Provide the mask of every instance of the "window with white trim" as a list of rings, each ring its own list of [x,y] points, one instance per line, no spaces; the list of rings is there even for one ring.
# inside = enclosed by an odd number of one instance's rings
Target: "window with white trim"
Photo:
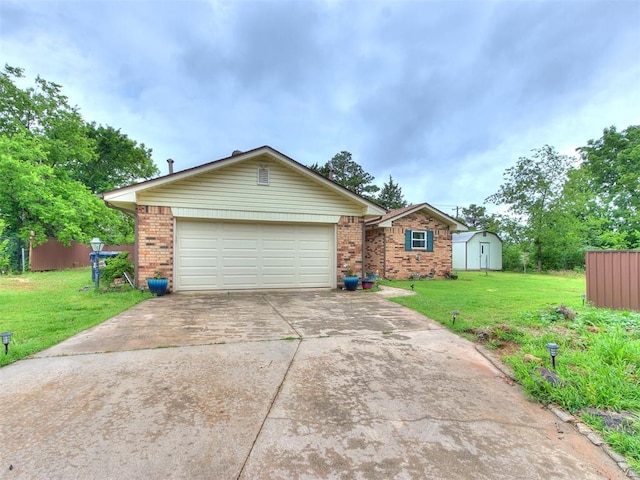
[[[411,236],[411,246],[412,250],[419,249],[426,249],[426,231],[412,231]]]
[[[405,251],[417,250],[421,250],[429,252],[434,252],[434,232],[431,230],[421,231],[423,230],[411,230],[407,229],[405,232]]]

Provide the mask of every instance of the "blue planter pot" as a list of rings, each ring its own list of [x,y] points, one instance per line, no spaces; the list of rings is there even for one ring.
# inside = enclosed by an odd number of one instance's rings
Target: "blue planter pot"
[[[168,278],[155,279],[153,278],[147,278],[147,284],[149,289],[151,293],[158,295],[156,296],[161,296],[165,294],[167,290],[168,286]]]
[[[352,291],[356,291],[359,281],[359,277],[355,276],[356,277],[343,277],[344,287],[345,285],[346,290]]]

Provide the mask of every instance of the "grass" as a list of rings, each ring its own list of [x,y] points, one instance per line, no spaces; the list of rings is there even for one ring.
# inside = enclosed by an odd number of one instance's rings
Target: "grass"
[[[33,272],[15,276],[0,276],[0,330],[13,332],[8,354],[0,353],[0,366],[6,365],[50,347],[129,308],[150,296],[150,294],[127,288],[120,291],[96,292],[91,281],[91,270],[86,268],[53,272]]]
[[[640,471],[640,422],[621,428],[606,428],[600,416],[582,414],[585,408],[593,408],[605,412],[630,412],[640,417],[640,313],[599,309],[583,304],[581,295],[585,292],[585,278],[583,274],[546,275],[493,272],[462,272],[457,281],[435,280],[384,282],[393,286],[410,289],[412,284],[417,295],[392,299],[444,324],[453,331],[493,350],[512,368],[515,376],[531,397],[545,404],[553,403],[576,415],[600,433],[616,451],[626,456],[634,471]],[[555,371],[561,380],[561,384],[553,385],[544,379],[538,370],[541,366],[553,371],[546,345],[549,341],[560,345]],[[576,319],[569,320],[557,310],[562,304],[577,313]],[[538,361],[525,361],[525,353],[535,357]],[[454,310],[460,311],[454,324],[452,314]]]

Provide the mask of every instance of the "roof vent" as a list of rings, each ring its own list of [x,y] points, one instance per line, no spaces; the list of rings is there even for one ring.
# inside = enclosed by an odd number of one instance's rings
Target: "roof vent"
[[[234,150],[231,155],[232,156],[236,156],[241,154],[243,153],[245,153],[240,150]]]
[[[257,184],[260,185],[269,185],[270,178],[269,172],[269,168],[268,168],[264,166],[260,166],[258,169],[257,176]]]
[[[168,168],[169,174],[173,174],[173,168],[174,160],[170,158],[168,160],[167,158]]]

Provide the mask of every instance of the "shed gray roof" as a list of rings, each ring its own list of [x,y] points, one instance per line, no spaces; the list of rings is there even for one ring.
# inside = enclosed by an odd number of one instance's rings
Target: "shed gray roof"
[[[498,240],[502,241],[498,235],[492,232],[487,231],[483,230],[481,231],[473,231],[460,233],[456,233],[452,234],[452,243],[466,243],[477,234],[480,234],[485,232],[489,234],[494,235]]]

